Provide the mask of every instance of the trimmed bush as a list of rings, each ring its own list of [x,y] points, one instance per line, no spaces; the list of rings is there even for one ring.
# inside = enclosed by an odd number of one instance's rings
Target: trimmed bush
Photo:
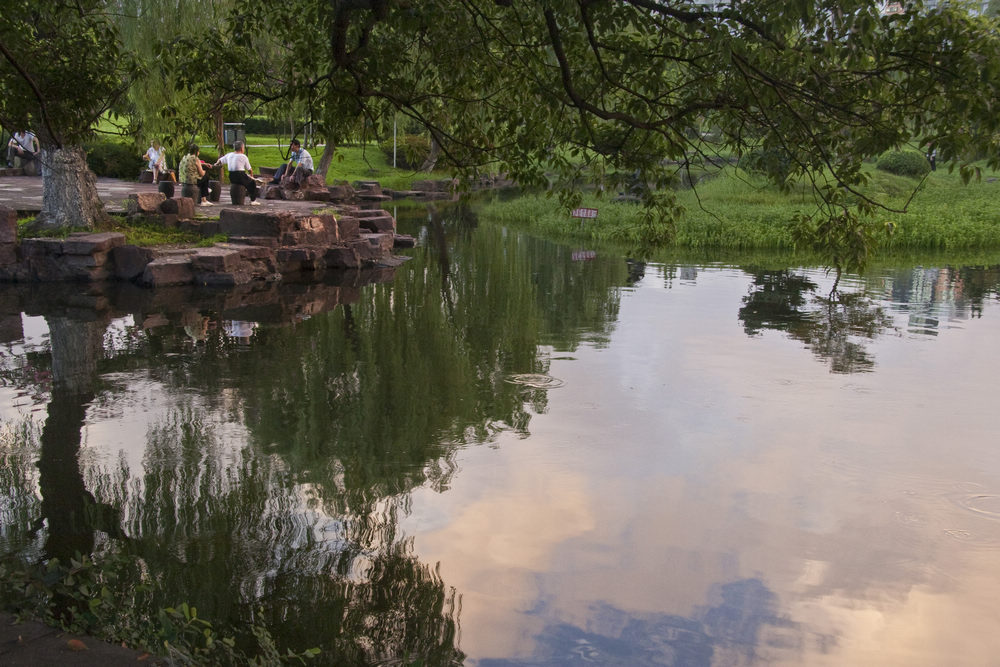
[[[895,151],[884,154],[875,165],[877,169],[901,176],[919,177],[931,172],[930,164],[925,156],[915,151]]]
[[[397,137],[396,148],[396,167],[403,169],[419,169],[430,154],[430,141],[426,136],[408,134]],[[386,157],[390,165],[392,164],[393,150],[393,140],[389,139],[380,143],[380,149]]]
[[[141,152],[137,152],[134,147],[124,144],[109,142],[102,142],[85,146],[88,166],[97,176],[123,179],[128,180],[137,180],[141,172],[145,167],[145,162],[141,156]]]

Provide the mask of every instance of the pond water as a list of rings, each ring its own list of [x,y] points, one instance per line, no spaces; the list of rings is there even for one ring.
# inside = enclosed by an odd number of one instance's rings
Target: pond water
[[[157,586],[141,600],[152,607],[188,602],[220,628],[265,624],[282,647],[323,649],[317,664],[531,665],[986,665],[1000,656],[1000,450],[996,384],[1000,374],[1000,267],[910,267],[843,278],[838,299],[829,298],[833,278],[821,269],[740,264],[647,264],[483,225],[466,209],[424,212],[400,229],[420,237],[411,259],[394,272],[320,287],[272,286],[252,294],[124,290],[102,293],[73,288],[0,288],[3,446],[0,552],[32,561],[85,550],[126,555]]]

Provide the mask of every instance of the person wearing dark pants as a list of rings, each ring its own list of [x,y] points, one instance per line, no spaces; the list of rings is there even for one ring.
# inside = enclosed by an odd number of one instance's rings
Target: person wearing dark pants
[[[245,144],[242,140],[234,143],[234,150],[220,157],[213,166],[225,164],[229,172],[229,176],[231,184],[238,184],[245,187],[250,198],[250,206],[261,205],[256,201],[258,192],[257,184],[253,177],[252,168],[248,158],[245,153]]]
[[[275,172],[271,183],[277,185],[291,185],[300,186],[314,171],[313,159],[307,150],[301,147],[299,140],[293,139],[290,144],[288,162],[279,166]]]
[[[19,158],[23,161],[31,161],[36,159],[40,150],[38,141],[35,135],[29,130],[22,130],[14,133],[9,140],[7,150],[7,167],[12,167],[14,158]]]
[[[199,193],[197,205],[209,206],[213,205],[208,201],[210,176],[205,170],[199,157],[200,149],[196,144],[191,144],[187,155],[179,162],[178,169],[182,185],[197,186]]]

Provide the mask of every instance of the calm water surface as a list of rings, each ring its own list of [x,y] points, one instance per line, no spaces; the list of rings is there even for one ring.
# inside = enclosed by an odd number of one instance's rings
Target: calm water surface
[[[410,262],[373,284],[269,288],[258,295],[112,293],[0,290],[4,311],[0,405],[5,422],[1,545],[3,553],[35,560],[85,550],[138,557],[162,588],[154,604],[189,602],[218,626],[266,623],[282,646],[323,648],[322,664],[535,665],[990,665],[1000,656],[1000,410],[997,403],[1000,269],[945,267],[900,268],[843,280],[839,299],[828,298],[832,280],[823,270],[733,264],[643,264],[475,224],[474,217],[457,211],[425,215],[404,229],[422,239]]]

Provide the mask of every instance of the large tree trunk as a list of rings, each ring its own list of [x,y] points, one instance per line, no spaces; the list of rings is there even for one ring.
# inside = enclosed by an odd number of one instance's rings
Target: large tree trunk
[[[327,139],[315,173],[321,175],[325,178],[333,159],[335,148],[331,140]]]
[[[79,146],[66,146],[62,148],[43,148],[41,161],[42,165],[43,191],[42,209],[36,220],[37,225],[44,228],[81,227],[92,228],[96,222],[105,220],[108,216],[97,192],[95,174],[87,167],[85,150]]]

